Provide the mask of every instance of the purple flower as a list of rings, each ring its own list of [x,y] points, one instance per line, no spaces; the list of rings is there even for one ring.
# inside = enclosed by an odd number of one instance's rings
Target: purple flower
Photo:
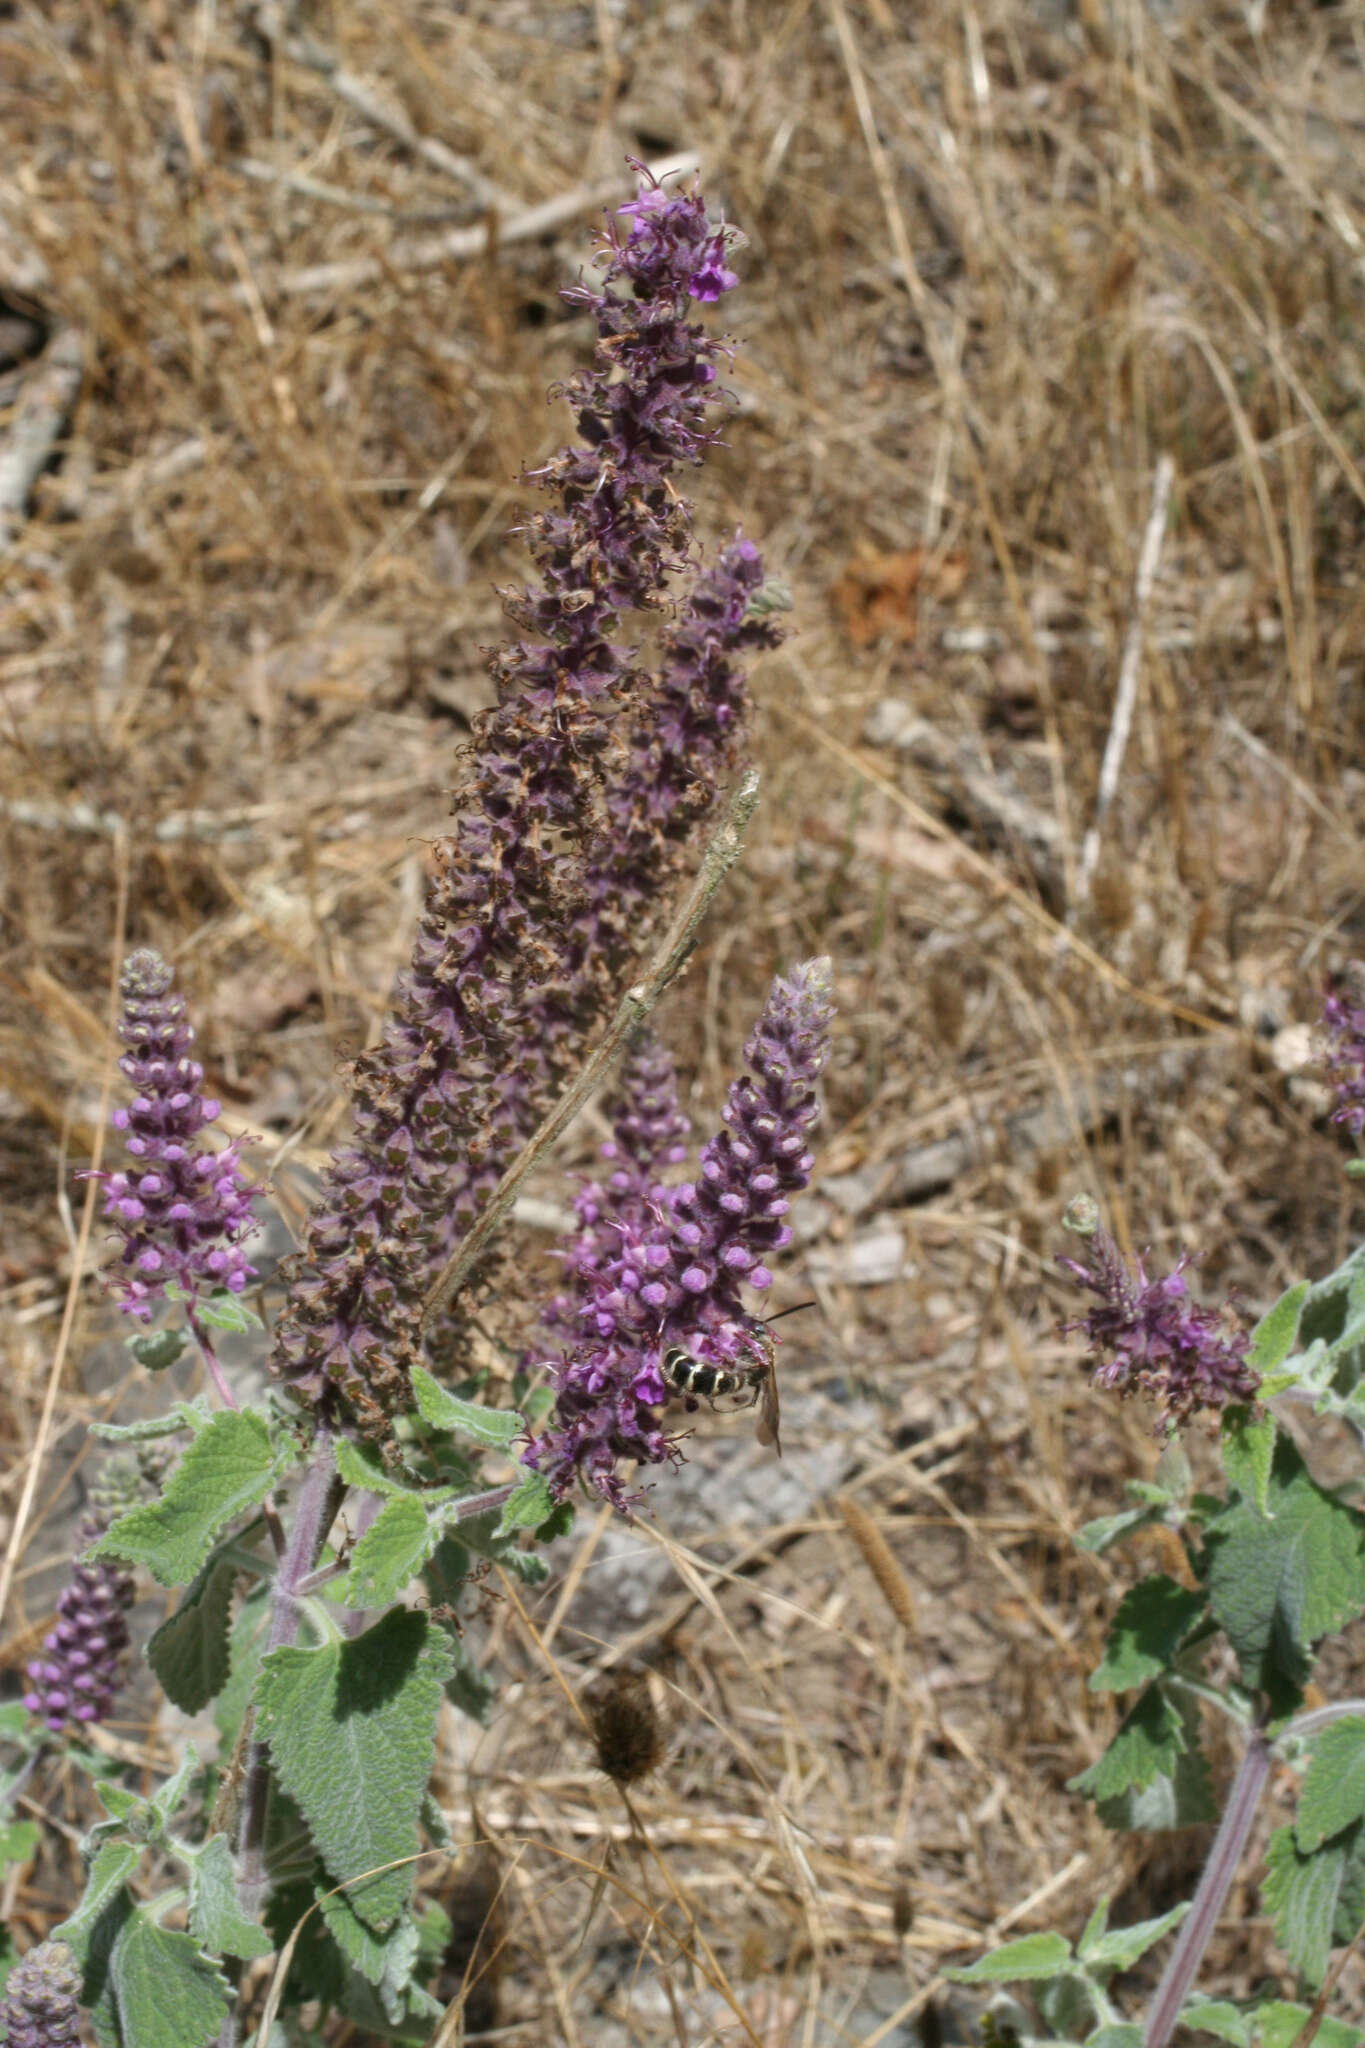
[[[23,1696],[27,1711],[42,1718],[53,1734],[107,1719],[123,1679],[129,1640],[126,1610],[132,1603],[135,1582],[127,1570],[106,1558],[87,1562],[78,1558],[58,1602],[58,1622],[43,1640],[44,1655],[26,1666],[30,1690]],[[77,1535],[78,1551],[90,1548],[108,1525],[108,1515],[94,1515],[83,1521]]]
[[[0,2003],[0,2019],[9,2048],[82,2048],[78,2000],[82,1979],[71,1950],[62,1942],[46,1941],[32,1948],[10,1971]]]
[[[203,1069],[190,1055],[195,1035],[185,1020],[185,1000],[172,991],[173,972],[156,952],[144,948],[129,955],[121,974],[122,1011],[117,1034],[128,1050],[118,1064],[136,1091],[130,1104],[113,1112],[112,1123],[123,1132],[133,1167],[103,1175],[107,1213],[123,1238],[122,1256],[111,1270],[125,1312],[145,1321],[172,1283],[192,1299],[220,1288],[239,1294],[254,1274],[241,1246],[254,1227],[252,1188],[241,1174],[236,1143],[214,1152],[198,1142],[200,1132],[220,1116],[220,1104],[202,1095]]]
[[[792,1196],[808,1184],[812,1160],[805,1141],[819,1109],[814,1085],[828,1053],[832,1009],[829,961],[821,958],[776,981],[744,1053],[749,1071],[730,1088],[721,1129],[704,1147],[696,1183],[654,1190],[654,1196],[616,1213],[611,1233],[598,1227],[591,1255],[577,1270],[586,1293],[577,1314],[577,1337],[553,1364],[557,1398],[552,1425],[525,1453],[525,1462],[544,1473],[556,1498],[564,1498],[579,1477],[622,1511],[632,1503],[616,1467],[624,1459],[652,1465],[679,1454],[654,1413],[669,1398],[661,1361],[672,1346],[727,1370],[743,1370],[767,1357],[762,1327],[743,1304],[742,1285],[763,1289],[772,1283],[767,1261],[791,1242],[787,1216]]]
[[[410,1400],[410,1369],[420,1352],[420,1309],[435,1263],[466,1228],[580,1052],[586,1034],[618,992],[621,947],[609,959],[601,941],[611,922],[590,881],[589,864],[603,844],[602,787],[613,771],[613,727],[644,682],[617,634],[623,612],[661,607],[667,578],[685,563],[690,520],[670,475],[715,439],[716,360],[729,351],[687,317],[696,280],[712,289],[723,242],[696,194],[651,187],[625,211],[630,230],[605,236],[605,283],[573,287],[564,297],[591,313],[599,335],[595,366],[566,387],[582,438],[532,475],[553,497],[524,527],[540,583],[503,597],[527,637],[492,657],[499,703],[478,721],[454,831],[439,843],[413,958],[382,1045],[355,1066],[355,1141],[332,1160],[278,1327],[273,1367],[301,1404],[340,1405],[374,1435]],[[666,851],[675,839],[655,825],[655,842]]]
[[[80,1553],[89,1549],[120,1515],[158,1488],[170,1455],[165,1445],[144,1445],[135,1453],[114,1453],[106,1457],[78,1533],[73,1573],[59,1599],[57,1627],[44,1638],[45,1655],[26,1666],[31,1689],[23,1700],[29,1712],[42,1716],[53,1733],[107,1719],[124,1676],[129,1637],[125,1614],[133,1599],[134,1579],[118,1561],[84,1559]]]
[[[1230,1404],[1254,1401],[1260,1378],[1247,1364],[1248,1336],[1190,1300],[1184,1274],[1191,1257],[1185,1253],[1165,1278],[1149,1279],[1142,1258],[1135,1259],[1132,1273],[1100,1221],[1094,1201],[1083,1195],[1068,1205],[1066,1227],[1089,1241],[1086,1261],[1062,1258],[1057,1263],[1100,1301],[1085,1316],[1062,1325],[1064,1333],[1083,1331],[1094,1364],[1093,1383],[1123,1396],[1139,1388],[1159,1403],[1167,1429],[1173,1429],[1201,1410],[1218,1411]]]
[[[1328,990],[1323,999],[1322,1020],[1328,1034],[1327,1063],[1335,1077],[1337,1103],[1331,1121],[1346,1126],[1357,1139],[1365,1129],[1365,963],[1352,962],[1339,990]]]

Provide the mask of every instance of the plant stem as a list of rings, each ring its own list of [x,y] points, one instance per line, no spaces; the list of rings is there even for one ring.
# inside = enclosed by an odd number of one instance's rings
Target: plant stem
[[[1148,2014],[1144,2036],[1144,2048],[1165,2048],[1202,1961],[1242,1855],[1271,1764],[1272,1747],[1261,1728],[1253,1732],[1240,1765],[1189,1912],[1182,1926]]]
[[[742,833],[756,807],[759,783],[756,771],[749,770],[742,776],[722,820],[708,844],[698,876],[663,937],[645,974],[627,990],[603,1039],[502,1178],[484,1210],[444,1264],[423,1304],[422,1326],[425,1333],[437,1312],[467,1284],[527,1176],[608,1074],[626,1042],[678,974],[692,948],[709,903],[742,850]]]
[[[266,1655],[297,1640],[300,1624],[299,1589],[312,1570],[335,1511],[333,1443],[329,1431],[320,1427],[314,1440],[312,1461],[300,1489],[293,1528],[276,1576]],[[240,1855],[238,1897],[244,1916],[257,1922],[267,1889],[264,1849],[270,1778],[267,1745],[253,1737],[248,1756],[239,1839]]]

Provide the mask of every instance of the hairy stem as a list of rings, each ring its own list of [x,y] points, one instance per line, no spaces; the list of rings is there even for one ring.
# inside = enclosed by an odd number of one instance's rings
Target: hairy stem
[[[1270,1769],[1273,1745],[1259,1728],[1252,1735],[1240,1765],[1189,1912],[1184,1921],[1149,2012],[1144,2033],[1144,2048],[1165,2048],[1198,1971],[1240,1861]]]

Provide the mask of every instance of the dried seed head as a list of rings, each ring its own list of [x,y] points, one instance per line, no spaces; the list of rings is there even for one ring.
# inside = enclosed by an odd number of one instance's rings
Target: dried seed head
[[[601,1771],[622,1787],[636,1782],[656,1769],[664,1757],[664,1741],[646,1670],[620,1666],[584,1701]]]

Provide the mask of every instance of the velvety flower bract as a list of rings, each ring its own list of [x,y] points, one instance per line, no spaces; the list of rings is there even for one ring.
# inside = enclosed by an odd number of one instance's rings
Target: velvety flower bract
[[[1167,1428],[1175,1428],[1200,1411],[1220,1412],[1228,1404],[1254,1401],[1259,1379],[1247,1362],[1248,1335],[1191,1301],[1184,1273],[1191,1260],[1186,1253],[1165,1277],[1150,1278],[1140,1256],[1130,1268],[1100,1221],[1090,1198],[1080,1198],[1068,1209],[1068,1227],[1087,1242],[1084,1259],[1059,1258],[1058,1265],[1098,1300],[1085,1316],[1063,1324],[1064,1333],[1083,1332],[1093,1364],[1093,1383],[1123,1396],[1139,1389],[1157,1401]]]
[[[120,977],[121,1011],[117,1034],[127,1049],[118,1064],[135,1091],[131,1102],[111,1115],[132,1163],[122,1170],[102,1174],[107,1214],[124,1242],[121,1257],[109,1271],[125,1312],[146,1321],[172,1284],[193,1300],[221,1289],[240,1294],[254,1275],[242,1246],[255,1224],[252,1188],[241,1172],[237,1143],[213,1150],[199,1142],[201,1132],[221,1115],[220,1104],[203,1096],[203,1068],[190,1054],[195,1039],[168,965],[154,950],[141,948],[128,956]]]

